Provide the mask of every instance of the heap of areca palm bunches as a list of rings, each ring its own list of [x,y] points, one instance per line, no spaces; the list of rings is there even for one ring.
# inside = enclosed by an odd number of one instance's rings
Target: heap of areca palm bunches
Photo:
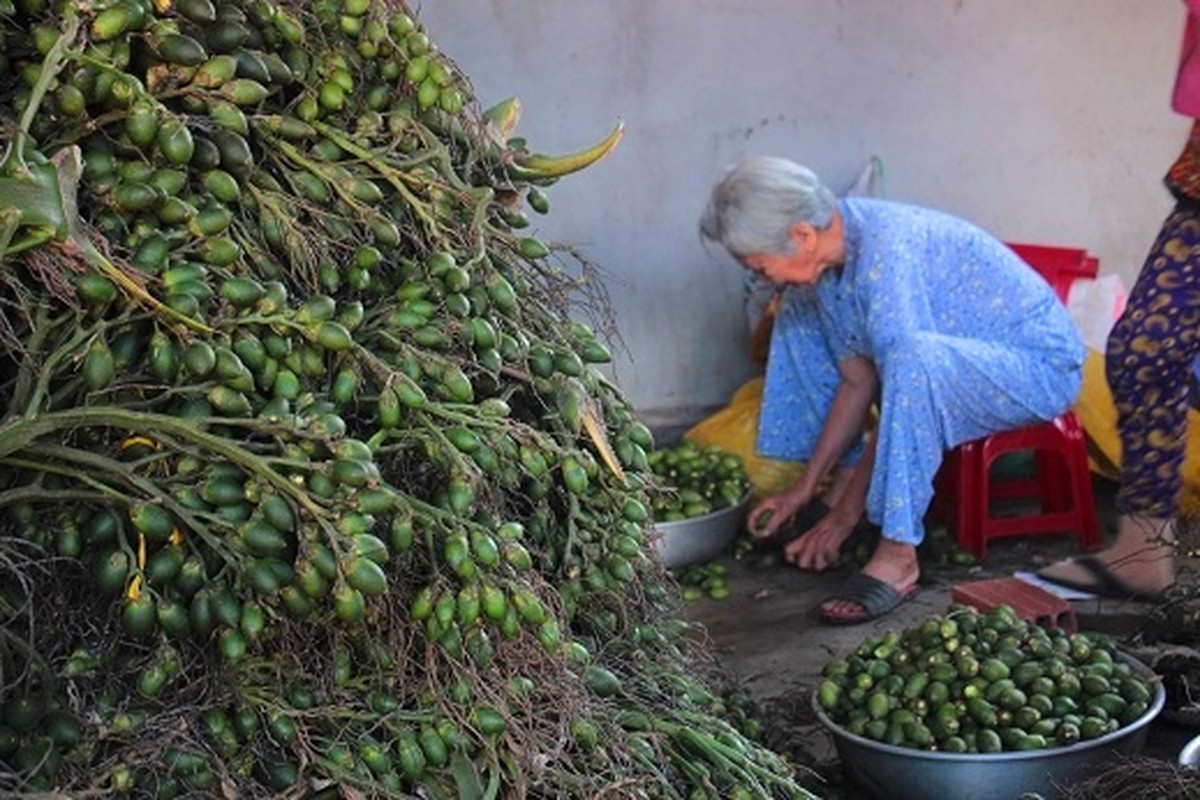
[[[618,142],[620,128],[595,147],[557,159],[532,153],[511,136],[518,106],[511,100],[480,114],[467,82],[398,1],[0,0],[0,120],[4,133],[0,200],[0,793],[55,789],[72,795],[504,796],[779,797],[806,795],[791,764],[754,742],[754,717],[706,676],[705,662],[670,616],[675,599],[648,547],[649,433],[596,365],[610,356],[591,328],[567,315],[582,291],[566,254],[523,234],[526,208],[545,214],[548,184],[599,159]]]

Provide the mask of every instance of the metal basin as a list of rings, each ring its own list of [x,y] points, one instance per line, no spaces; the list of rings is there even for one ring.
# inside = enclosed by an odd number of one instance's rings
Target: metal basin
[[[1068,746],[1033,751],[986,754],[957,754],[925,751],[888,745],[849,733],[830,719],[813,694],[812,703],[818,719],[832,734],[841,762],[852,779],[879,800],[929,800],[934,797],[961,800],[1014,800],[1024,793],[1035,793],[1046,798],[1056,797],[1063,788],[1094,776],[1098,768],[1110,765],[1112,753],[1135,754],[1143,748],[1150,723],[1161,711],[1165,702],[1165,691],[1160,682],[1155,680],[1153,701],[1146,713],[1129,725],[1102,737]],[[1120,653],[1119,658],[1129,663],[1144,677],[1153,677],[1151,670],[1139,661]]]
[[[655,542],[660,559],[667,568],[676,568],[711,560],[722,552],[735,538],[742,525],[749,502],[749,495],[738,504],[701,516],[683,520],[654,523],[654,527],[660,535]]]
[[[1193,769],[1200,768],[1200,735],[1190,740],[1181,750],[1178,759],[1179,766]]]

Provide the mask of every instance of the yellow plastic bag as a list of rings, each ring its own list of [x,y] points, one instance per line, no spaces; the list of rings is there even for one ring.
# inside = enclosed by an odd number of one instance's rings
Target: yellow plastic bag
[[[759,457],[755,451],[758,434],[759,413],[762,401],[764,378],[758,377],[747,382],[735,392],[728,405],[696,424],[684,434],[684,438],[697,444],[717,446],[742,458],[752,487],[757,494],[769,494],[781,491],[795,482],[803,473],[805,464]]]
[[[1105,374],[1105,362],[1103,353],[1089,349],[1083,372],[1083,385],[1074,410],[1085,430],[1089,446],[1089,460],[1092,471],[1114,480],[1119,478],[1119,467],[1121,459],[1121,446],[1117,428],[1117,415]],[[1188,412],[1188,445],[1182,470],[1183,486],[1179,500],[1180,516],[1192,519],[1200,518],[1200,413],[1193,409]]]
[[[1089,464],[1094,473],[1113,480],[1119,478],[1120,443],[1116,427],[1116,411],[1106,379],[1103,354],[1089,349],[1083,369],[1083,383],[1074,410],[1088,438]]]

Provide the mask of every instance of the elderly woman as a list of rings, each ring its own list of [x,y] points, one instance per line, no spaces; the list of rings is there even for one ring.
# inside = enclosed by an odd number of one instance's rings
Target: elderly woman
[[[882,537],[869,561],[817,610],[821,619],[832,624],[855,624],[883,615],[916,592],[919,570],[916,548],[924,537],[923,519],[933,494],[933,480],[946,449],[989,434],[1054,418],[1072,405],[1080,388],[1085,350],[1068,316],[1048,284],[1001,242],[965,221],[925,208],[867,199],[837,199],[809,169],[781,158],[753,157],[734,167],[715,185],[700,225],[703,237],[719,243],[741,264],[784,288],[771,345],[760,428],[760,453],[808,463],[803,476],[787,491],[760,499],[750,511],[748,527],[765,538],[816,500],[818,490],[832,477],[824,499],[831,511],[787,547],[786,556],[800,568],[820,570],[830,566],[863,513],[881,528]],[[877,403],[878,427],[864,439],[865,424]]]

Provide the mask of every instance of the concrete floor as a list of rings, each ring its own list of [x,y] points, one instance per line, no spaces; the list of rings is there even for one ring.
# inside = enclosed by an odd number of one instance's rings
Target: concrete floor
[[[844,779],[830,736],[812,716],[810,695],[827,660],[848,653],[865,637],[908,626],[930,615],[946,611],[953,584],[1009,575],[1018,570],[1032,570],[1078,551],[1074,537],[1057,535],[1008,539],[993,543],[984,563],[969,567],[947,566],[925,572],[920,593],[884,619],[857,626],[841,627],[823,625],[812,610],[838,587],[848,570],[809,574],[783,564],[764,566],[752,555],[737,559],[727,555],[720,560],[728,569],[730,596],[723,600],[702,599],[684,605],[689,618],[702,624],[721,668],[756,701],[766,721],[770,743],[800,763],[817,768],[827,782],[817,791],[833,797],[858,798],[862,795]],[[1092,600],[1074,603],[1081,628],[1122,636],[1137,630],[1149,607],[1136,603]],[[1152,726],[1146,753],[1174,761],[1180,748],[1200,730],[1157,722]],[[1097,480],[1096,491],[1105,537],[1111,535],[1111,484]]]

